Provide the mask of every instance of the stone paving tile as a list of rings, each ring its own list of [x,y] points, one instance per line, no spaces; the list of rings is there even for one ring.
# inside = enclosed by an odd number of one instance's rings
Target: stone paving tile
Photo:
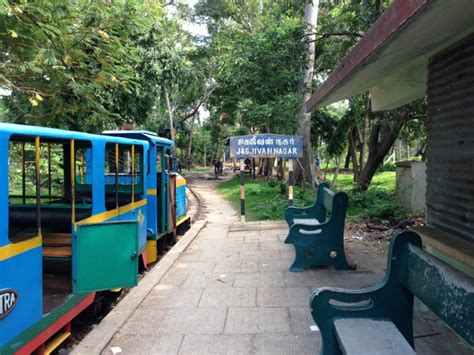
[[[225,246],[231,245],[236,246],[243,246],[244,242],[244,237],[238,236],[239,237],[229,235],[228,237],[222,240],[222,245]]]
[[[255,336],[255,354],[286,354],[290,355],[301,354],[314,354],[319,353],[321,345],[321,339],[319,334],[313,334],[309,335],[305,334],[300,334],[296,335],[290,334],[279,335],[275,334],[264,334]]]
[[[297,306],[305,306],[309,307],[309,298],[311,294],[312,290],[308,287],[293,287],[289,288],[281,287],[266,287],[262,288],[257,288],[257,306],[262,307],[274,307]]]
[[[169,309],[158,328],[158,333],[179,334],[222,334],[226,316],[226,308],[177,308],[173,309]]]
[[[225,244],[225,240],[224,239],[220,240],[210,239],[201,238],[192,243],[192,248],[197,250],[212,249],[220,248]]]
[[[282,259],[280,252],[287,252],[284,250],[264,250],[254,249],[246,248],[248,249],[244,249],[240,252],[242,261],[243,260],[255,260],[259,261],[272,259],[272,260],[276,259],[278,260]],[[294,260],[294,255],[292,257]]]
[[[179,354],[225,354],[250,354],[254,352],[253,337],[252,335],[186,335],[180,349]]]
[[[240,253],[235,251],[225,251],[227,252],[221,251],[207,250],[203,250],[201,254],[201,256],[199,260],[201,262],[213,261],[234,260],[239,260],[240,256]]]
[[[224,333],[229,334],[237,334],[280,333],[290,333],[290,328],[289,313],[287,307],[274,307],[272,308],[230,308],[229,307],[225,326]]]
[[[159,335],[159,336],[127,334],[120,334],[117,338],[112,340],[108,347],[101,353],[105,355],[113,354],[111,347],[119,347],[122,351],[123,354],[141,355],[144,354],[155,354],[159,355],[164,354],[177,354],[180,346],[183,340],[183,335],[171,334]]]
[[[143,308],[148,308],[148,305],[150,305],[152,309],[154,303],[164,308],[182,308],[197,307],[202,294],[202,289],[193,289],[191,292],[190,290],[167,285],[160,284],[154,288],[147,297],[148,298],[144,301]]]
[[[211,287],[219,287],[217,288],[231,287],[234,281],[235,273],[212,273],[198,272],[196,273],[192,273],[187,279],[182,286],[183,288],[188,289],[194,289],[199,288],[199,289]]]
[[[203,293],[199,303],[199,307],[256,307],[256,288],[206,288]]]
[[[246,244],[240,243],[230,243],[222,247],[222,251],[225,253],[230,252],[245,252],[250,249],[251,250],[260,250],[260,243],[258,242],[256,243],[250,243]]]
[[[259,260],[258,261],[258,265],[259,271],[263,272],[272,271],[278,271],[285,272],[288,270],[290,263],[287,259],[261,259]]]
[[[183,272],[189,275],[189,274],[197,272],[212,272],[214,269],[216,264],[214,261],[202,262],[184,262],[178,261],[174,266],[174,270],[182,271]]]
[[[160,284],[179,286],[184,284],[192,272],[183,272],[183,270],[173,269],[171,269],[171,270],[167,272],[165,276],[161,279]]]
[[[291,329],[294,334],[314,334],[315,332],[310,329],[310,325],[311,326],[316,324],[311,314],[309,305],[303,307],[289,307]],[[308,300],[308,304],[309,304],[309,298]]]
[[[230,231],[229,233],[229,237],[245,237],[254,236],[258,236],[260,235],[259,231]]]
[[[214,270],[213,269],[214,273],[220,273],[218,274],[233,272],[257,272],[259,269],[258,262],[253,260],[245,261],[238,260],[234,261],[230,261],[216,262]]]
[[[137,309],[127,321],[123,326],[119,332],[119,334],[154,335],[157,333],[157,330],[167,313],[167,309],[161,308],[158,304],[154,304],[150,302],[146,299],[142,306]]]
[[[289,245],[288,244],[289,248],[287,249],[283,249],[278,251],[279,253],[279,257],[285,259],[289,259],[294,260],[295,256],[295,251],[293,246]]]
[[[251,235],[245,236],[244,241],[245,244],[248,244],[260,242],[277,242],[279,241],[278,236],[273,234],[267,235],[262,235],[261,232],[257,235],[253,234]]]
[[[182,253],[182,254],[179,259],[180,262],[187,263],[199,262],[201,257],[202,251],[203,250],[197,249],[189,249]]]
[[[288,250],[289,248],[293,248],[293,247],[286,244],[282,243],[279,241],[264,241],[260,242],[260,250],[264,251],[265,250],[277,251],[278,250]]]
[[[285,286],[284,280],[282,272],[262,272],[258,273],[235,273],[234,287],[281,287]]]
[[[303,272],[292,272],[288,271],[288,264],[286,269],[283,274],[285,283],[287,287],[299,287],[303,286],[314,287],[318,286],[318,272],[311,270],[306,270]]]

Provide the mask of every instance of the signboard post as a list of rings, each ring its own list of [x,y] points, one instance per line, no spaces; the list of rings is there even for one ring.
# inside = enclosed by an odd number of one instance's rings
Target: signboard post
[[[245,223],[245,164],[244,162],[246,158],[289,158],[289,175],[288,202],[289,206],[293,205],[294,166],[293,159],[300,158],[303,156],[303,140],[301,136],[296,136],[269,134],[260,134],[256,135],[230,137],[230,157],[236,159],[240,159],[240,193],[241,221]]]
[[[240,159],[240,206],[241,222],[245,222],[245,170],[244,172],[245,166],[245,161],[244,159]]]

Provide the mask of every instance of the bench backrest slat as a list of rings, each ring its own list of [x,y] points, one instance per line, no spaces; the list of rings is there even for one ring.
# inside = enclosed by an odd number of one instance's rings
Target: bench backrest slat
[[[323,197],[322,204],[326,210],[327,213],[331,213],[332,211],[333,205],[333,201],[335,194],[334,192],[327,188],[324,188],[323,193]]]
[[[401,265],[400,282],[406,287],[462,338],[467,341],[470,346],[474,346],[474,279],[468,275],[464,274],[432,256],[420,248],[408,243],[401,256]]]

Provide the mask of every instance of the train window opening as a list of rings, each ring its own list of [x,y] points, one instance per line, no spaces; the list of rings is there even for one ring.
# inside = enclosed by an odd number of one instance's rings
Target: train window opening
[[[156,172],[159,174],[161,174],[163,170],[162,163],[162,150],[161,148],[157,148],[156,159]]]
[[[41,159],[40,163],[41,189],[41,205],[60,205],[66,203],[65,198],[64,175],[64,162],[63,164],[64,146],[62,143],[54,142],[41,142]]]
[[[9,239],[13,242],[18,242],[35,237],[41,233],[40,188],[40,142],[39,137],[25,137],[20,141],[16,141],[13,136],[9,144],[9,166],[8,171],[9,187],[9,224],[8,233]]]
[[[71,153],[71,141],[67,140],[51,139],[14,135],[9,141],[9,236],[14,239],[24,234],[29,235],[36,233],[44,234],[57,232],[70,233],[72,224],[91,215],[92,211],[91,160],[92,162],[91,146],[90,142],[77,141],[75,147],[74,158]],[[77,182],[73,192],[71,177],[73,173]],[[38,167],[38,181],[36,174],[36,167]],[[71,164],[71,159],[75,159],[75,164]],[[76,209],[75,218],[72,214]]]
[[[143,199],[143,147],[140,145],[132,145],[113,143],[106,143],[105,172],[105,191],[106,209],[111,210]]]
[[[79,221],[88,217],[92,214],[92,179],[93,175],[92,166],[92,147],[90,142],[80,141],[75,141],[73,145],[74,147],[74,154],[70,158],[69,162],[74,161],[73,167],[70,168],[74,170],[69,175],[73,174],[74,178],[70,183],[71,187],[69,196],[72,196],[72,190],[74,194],[74,198],[73,200],[76,214],[75,218],[75,222]]]

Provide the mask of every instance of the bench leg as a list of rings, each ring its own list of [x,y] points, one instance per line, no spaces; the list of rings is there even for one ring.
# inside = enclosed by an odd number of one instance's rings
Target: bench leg
[[[337,257],[334,261],[334,263],[333,265],[336,270],[347,270],[351,269],[353,270],[356,268],[353,266],[349,265],[349,263],[348,263],[344,253],[342,253],[342,255]]]
[[[304,271],[305,263],[304,261],[305,257],[305,252],[306,248],[293,244],[295,248],[295,258],[293,262],[289,268],[289,271],[294,272],[300,272]]]

